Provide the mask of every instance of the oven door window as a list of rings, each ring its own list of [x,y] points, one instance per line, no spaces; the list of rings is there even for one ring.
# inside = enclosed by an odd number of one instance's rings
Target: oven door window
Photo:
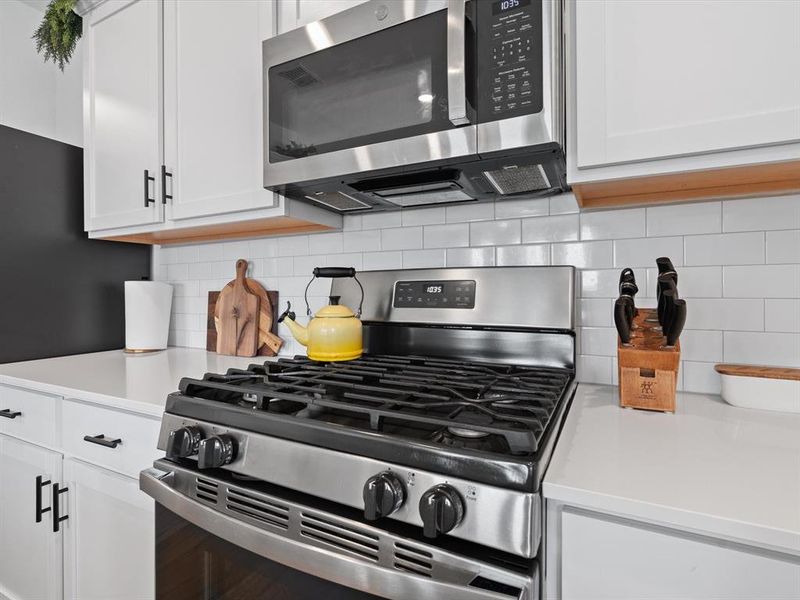
[[[271,68],[268,73],[269,105],[269,162],[274,163],[454,128],[448,117],[447,84],[447,11],[442,10]]]
[[[158,599],[183,600],[241,600],[248,599],[271,600],[370,600],[380,597],[350,589],[285,566],[252,553],[217,537],[183,519],[156,503],[156,586]]]

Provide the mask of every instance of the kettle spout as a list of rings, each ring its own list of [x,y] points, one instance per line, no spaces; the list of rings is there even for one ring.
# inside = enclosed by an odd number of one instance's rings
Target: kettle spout
[[[287,301],[287,309],[278,317],[278,323],[285,322],[293,336],[298,342],[304,346],[308,346],[308,329],[297,323],[295,313],[291,309],[291,303]]]

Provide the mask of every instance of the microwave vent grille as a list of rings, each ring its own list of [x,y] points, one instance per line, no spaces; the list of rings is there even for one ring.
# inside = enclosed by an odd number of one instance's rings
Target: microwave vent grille
[[[483,172],[486,177],[497,191],[503,195],[539,191],[548,189],[552,186],[541,164],[523,166],[509,166],[494,170]]]
[[[316,77],[302,66],[295,66],[295,67],[279,72],[279,75],[289,81],[297,87],[306,87],[319,81]]]
[[[337,191],[335,192],[318,192],[312,195],[306,195],[305,197],[313,201],[342,212],[346,211],[370,208],[370,205],[349,195],[342,192]]]

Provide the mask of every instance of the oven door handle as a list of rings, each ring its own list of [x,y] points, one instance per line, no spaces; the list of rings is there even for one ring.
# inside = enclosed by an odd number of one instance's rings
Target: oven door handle
[[[465,585],[444,582],[368,563],[358,559],[342,555],[267,531],[237,520],[199,503],[174,489],[174,473],[152,468],[140,472],[140,489],[165,508],[187,521],[235,545],[280,564],[352,589],[401,600],[531,600],[524,589],[519,596],[511,596]]]
[[[452,124],[457,126],[469,124],[470,120],[467,111],[466,84],[466,58],[465,54],[466,36],[466,0],[448,0],[447,15],[447,71],[448,93],[448,117]]]

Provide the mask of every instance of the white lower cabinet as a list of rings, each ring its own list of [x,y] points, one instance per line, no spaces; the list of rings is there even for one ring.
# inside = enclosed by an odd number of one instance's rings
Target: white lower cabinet
[[[59,533],[53,532],[52,484],[61,482],[62,472],[62,454],[4,435],[0,435],[0,596],[13,600],[59,600],[62,596],[62,526]],[[41,515],[41,521],[37,522],[37,508],[46,510]],[[37,487],[41,488],[41,496],[37,500]]]
[[[68,457],[64,462],[64,480],[69,487],[68,501],[70,517],[64,530],[64,597],[69,600],[146,600],[154,597],[154,506],[152,500],[138,489],[138,480]]]
[[[560,557],[556,558],[558,565],[548,565],[548,574],[559,580],[548,582],[548,600],[559,597],[565,600],[649,600],[690,599],[701,600],[797,600],[800,596],[800,559],[757,548],[613,517],[564,508],[560,520]],[[547,557],[551,560],[559,553],[549,553]]]

